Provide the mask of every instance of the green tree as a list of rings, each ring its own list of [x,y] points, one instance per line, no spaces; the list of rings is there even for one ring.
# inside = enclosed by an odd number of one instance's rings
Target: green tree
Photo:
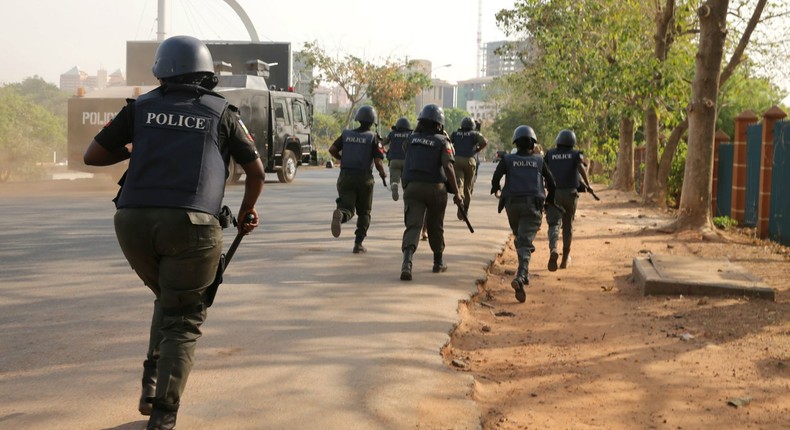
[[[57,117],[63,118],[64,122],[67,116],[67,105],[70,94],[61,90],[53,84],[45,82],[42,77],[36,76],[26,78],[20,83],[13,83],[6,86],[15,90],[21,95],[25,96],[29,101],[44,108]]]
[[[332,58],[315,42],[308,42],[301,52],[307,66],[319,69],[314,78],[314,84],[323,81],[337,85],[347,96],[352,104],[346,116],[345,126],[350,126],[357,107],[369,99],[378,112],[380,121],[386,124],[394,121],[411,107],[412,99],[424,88],[430,85],[430,79],[422,73],[410,70],[412,62],[387,59],[382,65],[377,65],[352,55],[346,55],[342,58]]]
[[[498,22],[508,34],[518,34],[527,42],[528,50],[520,53],[520,57],[528,64],[523,74],[509,79],[513,94],[528,94],[536,124],[540,125],[544,143],[552,144],[552,137],[561,129],[569,128],[575,131],[582,147],[593,152],[610,151],[610,136],[617,135],[617,127],[611,127],[621,120],[633,122],[641,108],[650,79],[650,53],[647,44],[650,19],[643,2],[635,0],[520,0],[513,9],[500,11],[497,15]],[[623,141],[623,145],[633,146],[632,135]],[[614,159],[616,152],[602,155],[604,159]]]
[[[319,158],[326,159],[331,159],[328,149],[337,137],[341,134],[343,127],[341,120],[338,116],[323,114],[319,113],[315,113],[313,117],[312,133]]]
[[[29,98],[20,95],[16,89],[9,87],[0,87],[0,182],[16,179],[40,178],[44,173],[41,163],[51,161],[51,154],[61,148],[65,148],[65,127],[63,118],[57,117],[43,107],[31,102]]]

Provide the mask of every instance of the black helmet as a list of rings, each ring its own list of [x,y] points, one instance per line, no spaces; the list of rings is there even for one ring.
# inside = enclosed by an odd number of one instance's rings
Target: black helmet
[[[443,109],[439,106],[435,104],[426,104],[423,108],[418,116],[418,120],[428,120],[436,123],[443,126],[445,123],[445,115]]]
[[[203,42],[196,38],[189,36],[173,36],[163,41],[156,51],[155,61],[152,68],[152,72],[157,79],[168,78],[187,74],[198,73],[214,74],[212,57],[210,51]]]
[[[395,126],[395,128],[399,130],[411,130],[411,125],[409,120],[405,117],[401,117],[396,121]]]
[[[524,138],[528,138],[528,140],[531,140],[532,144],[537,143],[537,139],[536,135],[534,131],[530,126],[524,125],[520,125],[515,129],[513,134],[512,143],[517,144],[517,141]]]
[[[576,144],[577,140],[575,134],[572,130],[565,129],[565,130],[560,131],[556,138],[555,142],[556,146],[572,147]]]
[[[372,106],[364,105],[358,109],[354,119],[360,123],[364,123],[377,124],[377,115],[375,110]]]
[[[461,122],[461,129],[464,130],[470,130],[474,128],[475,128],[475,121],[470,117],[464,117]]]

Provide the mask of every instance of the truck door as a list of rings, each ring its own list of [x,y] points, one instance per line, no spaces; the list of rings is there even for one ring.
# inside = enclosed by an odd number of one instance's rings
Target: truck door
[[[303,164],[310,161],[310,156],[312,149],[312,144],[311,140],[309,115],[306,103],[302,99],[292,98],[292,108],[294,119],[294,136],[299,140],[301,147],[301,154],[297,154]]]
[[[272,104],[273,122],[272,151],[273,157],[277,166],[282,166],[282,156],[286,140],[292,131],[292,122],[288,112],[286,101],[284,98],[276,98],[272,97]]]

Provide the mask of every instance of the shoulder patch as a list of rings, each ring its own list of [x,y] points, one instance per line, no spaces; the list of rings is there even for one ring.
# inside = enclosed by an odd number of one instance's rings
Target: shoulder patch
[[[237,122],[246,136],[249,140],[250,142],[254,142],[254,138],[253,137],[248,130],[240,117],[239,117]]]

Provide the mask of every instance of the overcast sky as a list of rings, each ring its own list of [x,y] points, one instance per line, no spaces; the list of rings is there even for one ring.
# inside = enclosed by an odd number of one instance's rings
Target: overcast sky
[[[237,0],[252,20],[261,41],[290,42],[294,51],[301,49],[304,42],[315,41],[329,53],[356,55],[375,64],[386,58],[428,59],[433,63],[435,77],[453,82],[476,77],[479,0],[409,0],[387,1],[363,0],[295,0],[285,1]],[[100,67],[111,73],[119,69],[125,73],[125,43],[129,40],[156,40],[158,0],[2,0],[4,7],[0,17],[0,83],[14,83],[36,74],[57,86],[60,75],[76,65],[93,76]],[[246,28],[231,7],[222,0],[167,0],[167,35],[186,34],[205,40],[250,41]],[[513,0],[482,0],[481,39],[483,43],[506,39],[497,27],[494,16],[500,9],[513,7]]]

